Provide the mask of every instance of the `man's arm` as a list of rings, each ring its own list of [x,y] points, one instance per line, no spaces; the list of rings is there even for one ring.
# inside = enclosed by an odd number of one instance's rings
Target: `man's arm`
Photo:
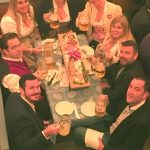
[[[39,150],[46,149],[46,147],[50,144],[50,140],[47,140],[42,133],[42,129],[37,134],[33,135],[35,131],[33,130],[36,130],[36,126],[34,126],[32,121],[26,117],[22,116],[22,117],[17,119],[13,125],[13,129],[12,129],[14,137],[14,141],[15,140],[17,145],[19,149],[24,150],[32,150],[34,149]]]

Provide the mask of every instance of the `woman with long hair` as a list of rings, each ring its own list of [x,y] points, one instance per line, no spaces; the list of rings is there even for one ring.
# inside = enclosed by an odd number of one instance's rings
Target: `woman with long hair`
[[[118,61],[119,57],[119,55],[121,47],[121,43],[127,40],[134,40],[134,38],[131,32],[130,27],[128,21],[126,17],[122,15],[115,17],[112,21],[110,25],[110,29],[103,42],[104,43],[99,44],[96,49],[95,52],[96,53],[98,53],[99,50],[101,53],[102,49],[104,51],[106,55],[106,59],[107,65],[108,66]]]
[[[122,14],[122,10],[120,6],[109,2],[106,0],[88,0],[85,6],[85,8],[81,13],[80,11],[76,19],[76,25],[78,28],[82,30],[82,28],[80,28],[82,23],[81,22],[81,17],[84,11],[84,15],[86,13],[89,19],[89,28],[88,28],[83,31],[87,31],[87,37],[89,42],[91,46],[95,48],[96,45],[104,40],[105,37],[109,30],[110,26],[110,24],[113,18],[117,16]]]

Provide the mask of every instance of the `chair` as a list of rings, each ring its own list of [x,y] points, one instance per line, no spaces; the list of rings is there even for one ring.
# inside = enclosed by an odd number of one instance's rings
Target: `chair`
[[[0,119],[1,117],[0,126],[0,150],[9,150],[9,147],[7,134],[5,120],[4,112],[3,101],[1,89],[1,86],[0,89]]]

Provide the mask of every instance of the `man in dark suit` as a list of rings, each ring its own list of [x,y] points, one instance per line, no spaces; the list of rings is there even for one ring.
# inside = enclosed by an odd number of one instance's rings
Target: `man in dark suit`
[[[148,98],[149,94],[149,83],[142,77],[135,77],[131,82],[129,86],[127,91],[126,98],[127,105],[125,106],[120,106],[120,109],[115,117],[113,122],[109,127],[106,132],[99,132],[94,130],[81,127],[76,129],[75,132],[75,137],[77,141],[83,144],[84,143],[87,147],[91,147],[96,149],[99,150],[142,150],[144,144],[149,135],[150,127],[150,119],[149,115],[150,111],[150,102]],[[94,141],[91,135],[92,135],[95,139]],[[100,128],[99,131],[103,131]]]
[[[119,106],[122,101],[122,98],[125,97],[127,89],[131,80],[136,76],[140,76],[144,74],[143,68],[142,67],[140,63],[137,59],[138,55],[138,47],[135,41],[130,40],[122,43],[122,46],[120,52],[119,61],[116,63],[107,68],[106,69],[106,73],[100,84],[102,91],[103,94],[108,96],[109,104],[107,108],[107,112],[111,113],[112,115]]]
[[[6,104],[5,110],[5,114],[7,130],[10,147],[11,150],[35,150],[33,149],[40,150],[46,150],[50,149],[51,141],[53,141],[53,136],[57,134],[60,128],[59,124],[51,124],[46,127],[45,128],[43,122],[39,119],[36,113],[34,104],[39,100],[41,93],[40,85],[39,81],[34,75],[30,74],[25,74],[27,75],[22,76],[20,80],[19,81],[20,90],[20,94],[16,93],[14,93],[10,95]]]

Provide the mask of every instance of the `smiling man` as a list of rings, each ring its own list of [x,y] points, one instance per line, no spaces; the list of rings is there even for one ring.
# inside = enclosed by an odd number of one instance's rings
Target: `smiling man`
[[[43,123],[38,116],[35,109],[35,104],[39,101],[41,93],[41,90],[39,81],[34,75],[30,74],[25,74],[27,75],[22,76],[19,81],[20,90],[20,94],[18,93],[14,93],[10,95],[6,104],[5,110],[5,114],[7,130],[10,148],[12,150],[35,150],[33,149],[40,150],[46,150],[50,149],[51,141],[52,140],[54,135],[58,133],[60,127],[58,123],[56,124],[49,124],[49,125],[45,127]]]
[[[149,135],[150,125],[150,116],[149,118],[150,110],[150,102],[148,98],[149,94],[149,83],[145,78],[141,77],[135,77],[130,83],[127,91],[126,98],[126,102],[127,102],[126,106],[120,106],[119,110],[114,117],[114,121],[113,122],[108,128],[105,132],[99,132],[94,130],[81,127],[76,129],[75,132],[75,137],[77,141],[83,144],[85,144],[86,147],[90,147],[99,150],[142,150],[144,144]],[[99,131],[103,131],[100,129],[99,127]],[[90,137],[93,135],[94,138]]]

